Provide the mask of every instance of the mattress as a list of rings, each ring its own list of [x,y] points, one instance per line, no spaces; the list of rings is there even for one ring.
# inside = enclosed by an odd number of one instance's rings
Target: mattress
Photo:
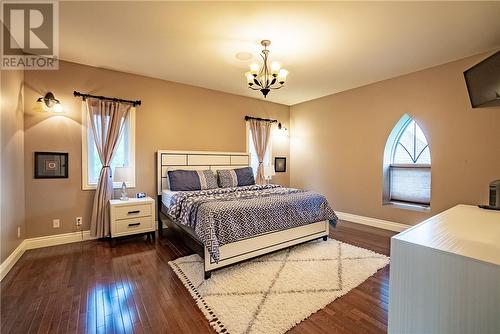
[[[171,204],[171,200],[174,195],[180,192],[176,191],[166,190],[163,190],[162,193],[162,204],[163,204],[165,208],[169,209]]]

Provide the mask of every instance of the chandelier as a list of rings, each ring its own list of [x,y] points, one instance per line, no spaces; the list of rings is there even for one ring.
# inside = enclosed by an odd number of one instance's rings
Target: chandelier
[[[266,48],[271,44],[271,40],[262,40],[261,44],[264,48],[261,55],[263,62],[262,67],[255,63],[250,65],[250,71],[245,73],[245,74],[249,88],[253,90],[260,90],[264,96],[265,99],[271,89],[280,89],[285,83],[288,71],[282,68],[278,62],[273,62],[269,69],[268,62],[269,49]]]

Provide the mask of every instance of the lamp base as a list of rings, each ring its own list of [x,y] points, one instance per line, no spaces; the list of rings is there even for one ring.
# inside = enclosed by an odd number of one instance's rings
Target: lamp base
[[[122,188],[120,200],[123,201],[127,201],[129,200],[126,190],[126,184],[124,181],[122,184]]]

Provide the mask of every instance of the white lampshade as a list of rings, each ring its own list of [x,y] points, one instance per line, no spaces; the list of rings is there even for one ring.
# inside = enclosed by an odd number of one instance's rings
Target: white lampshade
[[[258,74],[260,68],[258,64],[254,63],[250,65],[250,73],[253,74]]]
[[[264,177],[267,179],[269,179],[276,174],[275,171],[274,165],[266,165],[268,166],[264,166]]]
[[[278,74],[280,71],[281,67],[280,63],[276,62],[273,62],[271,65],[271,72],[274,74]]]
[[[288,71],[284,69],[280,69],[278,75],[278,82],[283,83],[285,82],[288,74]]]
[[[245,74],[247,81],[248,84],[253,84],[254,78],[254,77],[250,72],[246,72]]]
[[[114,171],[113,177],[113,181],[116,182],[121,182],[130,183],[133,181],[132,178],[132,169],[131,167],[127,167],[123,166],[125,167],[116,167]]]

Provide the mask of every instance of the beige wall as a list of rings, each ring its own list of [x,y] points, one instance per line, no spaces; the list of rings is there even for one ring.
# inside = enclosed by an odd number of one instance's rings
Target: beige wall
[[[488,182],[500,178],[500,108],[471,109],[463,76],[463,71],[487,55],[473,57],[351,90],[292,106],[290,111],[291,185],[316,190],[326,194],[334,209],[339,211],[409,224],[413,224],[459,203],[473,204],[488,203]],[[396,123],[404,113],[413,115],[427,137],[430,146],[432,162],[432,187],[431,212],[425,213],[399,209],[382,205],[382,160],[387,137]]]
[[[0,170],[1,178],[1,195],[0,200],[1,204],[0,241],[1,245],[0,250],[0,262],[3,262],[22,241],[25,233],[25,204],[24,181],[24,153],[23,109],[23,82],[24,76],[23,71],[2,71],[0,76],[1,86],[1,95],[0,99],[1,111],[0,119],[1,127],[1,166]],[[17,234],[18,226],[21,230],[21,236],[18,238]]]
[[[84,216],[84,229],[88,228],[94,191],[81,191],[81,99],[73,97],[73,90],[100,95],[142,100],[142,105],[138,108],[136,119],[136,188],[131,193],[143,191],[151,195],[156,195],[155,170],[155,153],[158,149],[185,150],[246,151],[245,123],[243,117],[247,115],[276,118],[288,126],[290,107],[263,101],[181,84],[66,62],[61,62],[59,71],[27,71],[25,75],[25,167],[27,235],[31,237],[76,231],[75,216]],[[56,151],[69,152],[69,179],[33,179],[33,155],[34,151]],[[62,103],[65,111],[63,116],[40,112],[35,99],[51,90]],[[280,137],[274,139],[273,156],[289,156],[289,139]],[[277,174],[273,180],[279,184],[289,185],[289,173]],[[52,221],[55,217],[61,219],[61,229],[52,229]]]
[[[291,157],[288,161],[291,174],[278,174],[274,180],[278,183],[317,190],[326,194],[336,210],[409,224],[413,224],[458,203],[487,203],[488,182],[500,177],[500,108],[471,109],[462,75],[463,70],[483,58],[477,56],[289,107],[225,93],[129,74],[63,62],[58,71],[29,71],[25,73],[25,173],[27,238],[75,231],[75,216],[84,216],[84,228],[88,228],[93,191],[81,191],[81,119],[80,100],[72,96],[72,90],[142,100],[143,104],[138,108],[136,150],[137,186],[131,193],[139,191],[155,194],[155,175],[154,154],[157,149],[244,151],[246,146],[244,115],[277,118],[287,126],[290,119],[290,135]],[[387,137],[395,124],[404,113],[414,115],[429,140],[433,162],[432,169],[432,209],[430,214],[382,206],[382,156]],[[63,151],[70,154],[70,179],[33,180],[33,151]],[[66,112],[62,115],[40,112],[35,99],[51,90],[62,102]],[[288,138],[278,137],[274,139],[273,156],[289,156]],[[61,228],[53,230],[51,221],[56,218],[61,219]]]

